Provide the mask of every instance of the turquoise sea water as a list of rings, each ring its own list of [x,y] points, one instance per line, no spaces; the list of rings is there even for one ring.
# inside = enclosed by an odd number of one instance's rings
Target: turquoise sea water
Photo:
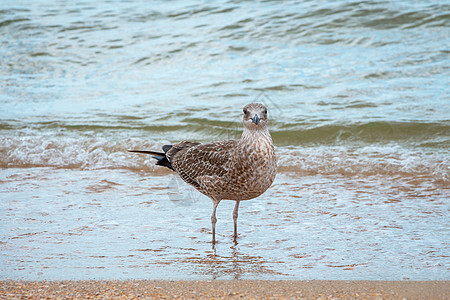
[[[450,49],[450,5],[445,1],[315,1],[95,1],[3,1],[0,5],[0,214],[0,279],[111,279],[132,278],[165,279],[257,278],[266,279],[449,279],[450,141]],[[187,140],[206,142],[239,137],[241,132],[241,108],[249,102],[262,102],[269,108],[270,129],[278,155],[278,175],[273,187],[257,199],[243,203],[239,216],[240,244],[232,244],[232,201],[219,204],[218,243],[215,255],[210,244],[211,201],[183,183],[172,172],[156,167],[151,158],[126,152],[130,149],[158,149],[164,144]]]

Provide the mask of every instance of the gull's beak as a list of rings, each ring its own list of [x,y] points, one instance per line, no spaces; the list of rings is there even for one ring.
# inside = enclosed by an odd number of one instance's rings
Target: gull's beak
[[[255,123],[257,126],[260,120],[259,116],[258,116],[256,113],[252,119],[253,123]]]

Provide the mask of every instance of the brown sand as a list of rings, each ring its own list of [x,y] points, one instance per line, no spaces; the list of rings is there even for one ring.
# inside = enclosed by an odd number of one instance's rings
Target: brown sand
[[[130,280],[127,281],[0,281],[0,299],[7,299],[158,299],[293,299],[427,299],[450,299],[450,281],[285,281],[238,280],[232,281],[156,281]]]

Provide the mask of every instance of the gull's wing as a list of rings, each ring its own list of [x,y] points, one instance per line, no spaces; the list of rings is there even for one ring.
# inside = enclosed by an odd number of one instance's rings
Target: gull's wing
[[[237,140],[227,140],[229,141],[224,141],[207,144],[203,144],[187,142],[176,144],[166,153],[174,169],[180,176],[183,180],[197,188],[201,187],[198,178],[204,176],[214,176],[223,177],[227,172],[227,166],[233,152],[238,142]]]

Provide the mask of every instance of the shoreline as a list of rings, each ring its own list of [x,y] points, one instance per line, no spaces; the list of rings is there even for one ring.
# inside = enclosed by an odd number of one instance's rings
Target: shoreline
[[[127,299],[183,299],[188,298],[207,299],[286,299],[316,298],[323,299],[349,298],[356,299],[450,299],[450,281],[367,281],[363,280],[351,281],[316,280],[303,281],[293,280],[229,280],[195,281],[143,280],[129,280],[117,281],[113,280],[51,281],[33,281],[1,280],[0,285],[0,298],[15,299],[26,297],[28,299],[67,299],[104,298]]]

